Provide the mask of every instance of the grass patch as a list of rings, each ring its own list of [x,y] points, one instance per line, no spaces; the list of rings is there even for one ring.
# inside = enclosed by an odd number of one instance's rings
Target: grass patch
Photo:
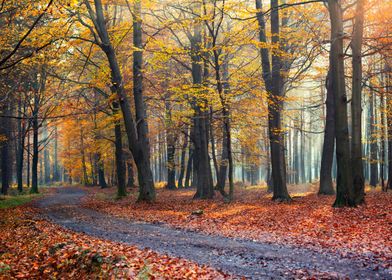
[[[20,195],[12,196],[6,195],[8,196],[0,196],[0,209],[12,208],[29,202],[36,198],[41,196],[43,194],[22,194]]]

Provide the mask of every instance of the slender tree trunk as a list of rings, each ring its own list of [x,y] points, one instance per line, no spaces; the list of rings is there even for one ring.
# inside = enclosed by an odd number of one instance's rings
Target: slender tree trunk
[[[215,56],[215,65],[216,79],[218,91],[220,97],[222,108],[223,123],[222,136],[222,152],[221,159],[219,167],[219,171],[217,179],[217,189],[221,192],[224,197],[228,196],[224,190],[226,183],[226,178],[228,175],[228,168],[230,173],[231,168],[230,170],[230,160],[229,159],[231,151],[230,126],[230,119],[228,107],[226,100],[224,95],[222,82],[220,77],[220,73],[219,58],[217,54]]]
[[[192,172],[194,169],[193,167],[194,151],[192,144],[190,142],[190,145],[188,155],[188,159],[186,171],[185,177],[184,188],[188,188],[191,186],[190,181]],[[193,130],[193,128],[190,128],[190,130]],[[192,138],[191,136],[190,138]]]
[[[0,123],[0,135],[6,136],[4,140],[0,142],[1,152],[1,183],[2,181],[1,194],[6,195],[10,186],[10,176],[9,168],[11,160],[10,159],[10,153],[9,148],[11,144],[10,137],[10,118],[1,118]],[[9,106],[8,102],[4,102],[7,103],[3,107],[3,114],[8,115],[9,110]]]
[[[387,130],[387,136],[388,156],[388,180],[386,188],[388,189],[392,189],[392,97],[388,94],[386,97],[386,108]],[[385,71],[386,75],[385,79],[385,83],[386,93],[390,93],[392,88],[392,69],[390,65],[388,65],[388,61],[386,59]]]
[[[171,109],[169,101],[165,100],[166,122],[166,139],[167,169],[167,183],[166,188],[171,190],[176,189],[176,182],[175,178],[176,174],[175,157],[175,146],[176,138],[173,131],[173,125],[172,120]]]
[[[168,143],[167,148],[167,160],[168,158],[167,165],[167,183],[166,188],[169,189],[176,189],[175,178],[176,173],[175,170],[175,148],[174,143]],[[168,140],[171,141],[173,140]]]
[[[353,71],[352,78],[352,102],[351,106],[352,128],[351,154],[352,160],[352,165],[353,187],[356,204],[362,204],[365,200],[365,186],[364,173],[362,149],[363,149],[362,144],[362,49],[364,17],[364,8],[365,0],[357,0],[356,14],[353,34],[353,38],[351,42],[352,56],[352,67]]]
[[[181,157],[180,162],[181,160],[180,167],[180,171],[178,181],[178,188],[183,188],[183,183],[185,172],[186,151],[187,150],[188,142],[188,136],[189,130],[187,127],[185,130],[186,132],[184,136],[183,144],[181,152]]]
[[[294,156],[293,154],[294,159],[293,164],[294,168],[293,168],[295,173],[294,174],[294,180],[293,180],[295,185],[299,184],[300,174],[300,166],[299,161],[300,157],[299,152],[299,144],[298,146],[299,141],[299,137],[300,133],[298,129],[295,129],[294,134],[294,141],[293,146],[295,147],[294,150]]]
[[[220,176],[218,162],[216,154],[216,152],[215,137],[213,123],[213,110],[211,105],[210,108],[209,116],[210,120],[210,127],[209,125],[210,131],[210,135],[211,149],[213,164],[214,166],[217,183],[215,187],[216,190],[219,190],[219,182]]]
[[[27,134],[27,153],[26,157],[27,165],[27,173],[26,178],[27,188],[30,188],[30,174],[31,170],[30,161],[30,131],[28,131]]]
[[[17,173],[17,187],[19,192],[23,192],[23,170],[24,162],[25,130],[25,126],[24,121],[22,125],[22,121],[20,118],[18,121],[18,130],[17,151],[17,169],[16,167]],[[22,110],[21,101],[19,97],[18,104],[18,116],[21,117]]]
[[[8,148],[7,141],[3,141],[1,148],[1,171],[2,177],[1,176],[2,185],[1,192],[4,196],[5,195],[8,193],[9,186],[10,188],[9,175],[8,166],[10,161],[9,156],[9,152]]]
[[[123,148],[122,139],[121,124],[119,112],[119,105],[117,102],[113,102],[113,115],[115,124],[114,128],[115,134],[115,158],[116,166],[117,188],[117,197],[125,197],[126,195],[125,168],[125,164],[123,154]]]
[[[381,143],[380,160],[381,164],[380,171],[380,175],[382,191],[387,191],[386,185],[385,182],[385,153],[386,149],[385,144],[386,129],[385,122],[385,99],[384,92],[382,91],[380,96],[380,100],[381,106],[380,105],[381,115],[381,140],[380,138]]]
[[[33,115],[32,123],[33,135],[33,145],[32,166],[32,186],[30,192],[33,193],[38,193],[38,156],[39,151],[38,142],[38,112],[34,112]]]
[[[377,154],[378,146],[376,133],[377,119],[377,113],[375,101],[375,96],[373,91],[370,97],[370,137],[371,141],[370,146],[370,185],[374,188],[377,186],[378,182],[378,158]]]
[[[86,162],[85,152],[84,141],[84,133],[82,125],[80,123],[80,139],[81,149],[82,165],[82,171],[83,173],[82,184],[85,186],[89,185]]]
[[[60,172],[58,160],[58,129],[56,125],[55,129],[54,142],[54,157],[53,162],[54,160],[53,169],[53,181],[57,182],[61,180],[60,177]]]
[[[305,149],[305,143],[306,139],[305,135],[304,118],[305,120],[304,114],[304,110],[301,110],[301,130],[300,135],[301,133],[300,142],[300,168],[301,172],[300,175],[301,181],[300,179],[301,184],[307,183],[306,182],[306,169],[305,158],[306,154]],[[305,105],[303,104],[302,104],[303,106]]]
[[[98,165],[98,182],[101,187],[102,188],[106,188],[108,187],[105,179],[104,164],[101,158],[99,158]]]
[[[334,99],[333,92],[331,86],[331,73],[329,70],[326,82],[327,95],[326,102],[326,117],[324,139],[320,171],[320,186],[318,194],[323,195],[334,195],[335,193],[333,186],[332,173],[333,160],[334,156],[335,142],[335,131],[334,108]]]
[[[48,135],[48,131],[47,122],[44,123],[43,134],[44,146],[44,182],[47,186],[50,182],[50,163],[49,152],[48,141],[49,143]]]
[[[39,163],[39,178],[38,183],[39,185],[43,185],[44,183],[44,169],[42,156],[41,158],[40,156],[38,161]]]

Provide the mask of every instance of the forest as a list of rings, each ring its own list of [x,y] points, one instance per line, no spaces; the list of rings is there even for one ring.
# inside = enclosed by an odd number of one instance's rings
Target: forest
[[[0,275],[0,279],[258,279],[392,279],[392,0],[29,0],[0,0]]]

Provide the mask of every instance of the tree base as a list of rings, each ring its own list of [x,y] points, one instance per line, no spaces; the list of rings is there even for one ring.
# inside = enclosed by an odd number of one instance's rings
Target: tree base
[[[283,203],[289,203],[293,201],[293,199],[289,196],[275,196],[271,198],[273,199],[271,200]]]
[[[318,195],[325,195],[330,196],[335,195],[335,191],[333,190],[327,191],[329,190],[322,190],[324,191],[320,191],[319,190]]]
[[[337,198],[336,199],[333,205],[331,206],[335,208],[340,208],[349,207],[353,208],[357,206],[354,202],[351,202],[345,199],[341,199]]]
[[[140,196],[140,194],[136,202],[139,203],[143,202],[150,203],[154,203],[155,201],[156,200],[148,196]]]
[[[172,190],[176,190],[177,189],[175,185],[167,185],[166,184],[165,189]]]

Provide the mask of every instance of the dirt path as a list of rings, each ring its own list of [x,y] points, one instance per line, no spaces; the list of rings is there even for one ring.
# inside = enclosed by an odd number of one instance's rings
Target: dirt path
[[[155,251],[173,256],[191,260],[197,263],[208,265],[223,271],[253,279],[283,279],[292,278],[292,271],[300,271],[320,276],[329,275],[328,279],[349,277],[351,279],[392,279],[392,272],[378,270],[365,260],[355,260],[343,258],[337,255],[322,253],[307,249],[274,244],[260,243],[216,236],[172,228],[162,225],[132,222],[117,218],[89,209],[81,207],[80,200],[85,194],[83,190],[75,188],[59,188],[54,195],[39,200],[36,204],[50,220],[71,230],[114,241],[136,245],[142,248],[148,247]]]

